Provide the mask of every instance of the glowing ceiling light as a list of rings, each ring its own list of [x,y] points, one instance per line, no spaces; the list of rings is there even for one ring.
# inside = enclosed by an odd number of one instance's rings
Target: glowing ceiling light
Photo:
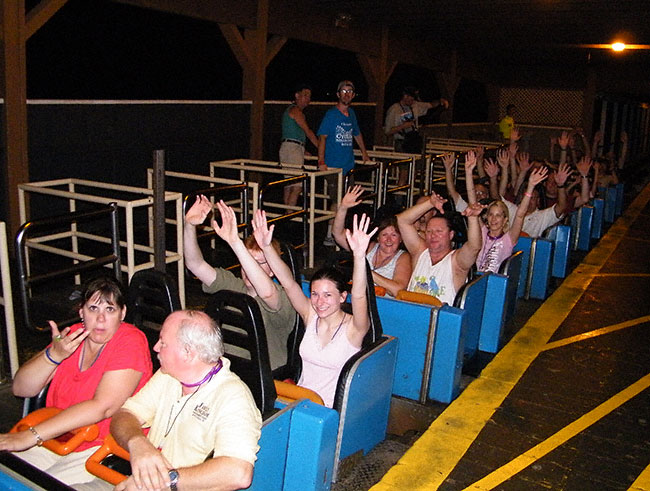
[[[620,42],[616,42],[611,45],[611,49],[618,52],[625,50],[626,46],[624,43]]]

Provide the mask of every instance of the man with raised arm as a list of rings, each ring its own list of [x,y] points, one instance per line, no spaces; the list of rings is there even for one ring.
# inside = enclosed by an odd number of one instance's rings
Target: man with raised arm
[[[460,249],[452,250],[452,242],[454,235],[449,218],[443,215],[436,215],[427,221],[425,238],[419,236],[414,224],[419,217],[434,207],[442,214],[445,199],[433,192],[427,201],[421,202],[397,215],[398,225],[405,245],[411,256],[414,267],[408,287],[409,291],[424,293],[434,296],[452,306],[457,292],[466,281],[469,272],[475,262],[482,245],[482,241],[478,216],[485,206],[478,204],[471,204],[462,214],[468,218],[468,239]]]
[[[251,484],[262,423],[261,416],[248,387],[230,369],[230,361],[223,357],[224,349],[220,329],[215,320],[201,311],[177,311],[169,315],[162,326],[159,339],[154,347],[162,367],[135,396],[128,399],[113,416],[110,431],[117,442],[130,453],[132,475],[117,486],[116,490],[166,489],[177,490],[238,489],[247,488]],[[146,437],[142,431],[143,427],[151,429]]]
[[[419,93],[416,87],[408,86],[403,88],[400,100],[389,107],[386,116],[384,130],[386,135],[392,138],[395,152],[421,153],[421,147],[409,147],[408,142],[410,138],[408,135],[418,132],[418,118],[422,117],[431,109],[439,107],[446,109],[449,107],[449,103],[446,99],[442,98],[436,101],[428,102],[419,101]]]
[[[206,262],[198,245],[196,227],[203,223],[213,208],[212,203],[204,196],[199,196],[185,216],[184,239],[184,249],[185,265],[203,284],[203,292],[214,293],[225,289],[245,293],[253,297],[260,307],[266,333],[271,370],[284,365],[287,359],[287,339],[294,325],[296,314],[283,288],[272,280],[273,274],[266,261],[262,252],[253,236],[249,236],[244,242],[238,235],[237,223],[234,211],[222,201],[216,204],[223,220],[220,227],[214,218],[211,223],[216,233],[230,246],[240,262],[242,279],[238,278],[224,268],[215,268]],[[279,252],[279,244],[274,241],[274,246]]]

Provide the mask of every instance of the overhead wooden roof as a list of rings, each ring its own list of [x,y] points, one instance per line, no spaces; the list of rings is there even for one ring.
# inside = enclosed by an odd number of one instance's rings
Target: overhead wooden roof
[[[583,86],[588,68],[592,68],[598,75],[599,89],[642,94],[650,94],[650,78],[646,75],[650,64],[650,50],[628,50],[622,53],[585,46],[610,43],[620,39],[629,44],[650,44],[650,5],[646,0],[330,0],[269,0],[268,30],[270,34],[322,44],[373,56],[379,56],[382,28],[387,33],[389,58],[395,61],[423,66],[435,70],[448,70],[452,52],[456,51],[459,74],[494,84],[531,84]],[[256,23],[257,0],[117,0],[123,3],[195,17],[215,22],[233,24],[245,28],[253,28]]]

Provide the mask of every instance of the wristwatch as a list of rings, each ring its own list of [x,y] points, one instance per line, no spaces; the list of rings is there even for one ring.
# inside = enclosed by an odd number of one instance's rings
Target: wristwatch
[[[179,474],[178,470],[174,469],[172,469],[168,471],[169,478],[170,480],[169,489],[172,491],[177,491],[177,486],[179,479]]]

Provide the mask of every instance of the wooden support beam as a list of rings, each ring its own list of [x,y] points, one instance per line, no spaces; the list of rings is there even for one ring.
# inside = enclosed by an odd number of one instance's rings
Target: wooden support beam
[[[2,26],[2,91],[4,98],[3,115],[3,140],[4,152],[2,166],[2,180],[5,185],[4,196],[10,235],[12,236],[21,224],[19,214],[17,185],[29,180],[27,124],[26,87],[25,23],[25,11],[24,0],[3,0],[1,4]]]
[[[437,81],[443,97],[450,101],[450,107],[448,111],[444,111],[441,115],[441,122],[450,123],[453,121],[453,100],[459,85],[461,78],[458,74],[457,63],[457,54],[455,50],[452,53],[448,71],[436,73]]]
[[[279,52],[285,44],[287,42],[288,38],[281,36],[273,36],[267,41],[266,62],[266,68]]]
[[[388,46],[389,44],[387,28],[383,28],[381,33],[380,56],[376,57],[363,54],[357,54],[357,60],[358,60],[369,86],[369,100],[376,102],[375,108],[374,129],[373,140],[374,144],[380,144],[384,143],[383,116],[385,104],[385,87],[398,62],[388,60]]]
[[[288,39],[279,35],[268,39],[269,0],[257,0],[256,28],[244,28],[243,35],[237,26],[230,24],[220,24],[220,29],[241,66],[243,74],[242,91],[242,98],[252,100],[250,119],[250,159],[261,159],[263,155],[263,130],[266,68]]]
[[[26,22],[25,39],[28,39],[50,19],[57,12],[67,3],[67,0],[41,0],[41,2],[29,11],[26,17]]]

